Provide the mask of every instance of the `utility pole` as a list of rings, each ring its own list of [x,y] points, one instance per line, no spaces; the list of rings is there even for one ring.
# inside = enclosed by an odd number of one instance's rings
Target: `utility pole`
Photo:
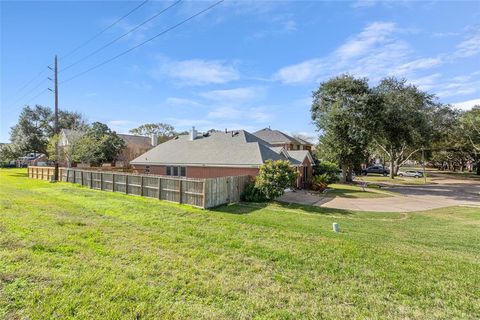
[[[58,113],[58,74],[57,55],[55,55],[54,64],[54,84],[55,106],[55,115],[54,126],[55,134],[58,137],[59,132]],[[55,177],[55,181],[58,181],[59,175],[59,170],[58,163],[59,157],[58,138],[57,140],[55,146],[56,159],[55,162],[55,168],[54,173]]]
[[[54,121],[54,134],[58,136],[59,132],[58,113],[58,72],[57,55],[55,55],[54,60],[54,66],[53,70],[49,65],[48,68],[54,72],[54,80],[53,78],[54,86],[54,90],[47,88],[54,93],[55,102]],[[54,173],[54,182],[58,181],[59,175],[58,161],[59,157],[58,138],[57,141],[55,145],[55,152],[56,158],[54,168],[55,166]],[[47,79],[51,80],[53,79],[49,78]]]

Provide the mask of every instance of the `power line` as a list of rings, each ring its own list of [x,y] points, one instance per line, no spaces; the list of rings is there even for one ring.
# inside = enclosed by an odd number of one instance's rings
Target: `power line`
[[[178,23],[168,28],[152,37],[117,55],[98,64],[90,68],[71,77],[61,82],[61,83],[65,83],[70,81],[93,70],[98,68],[124,55],[145,44],[152,41],[162,35],[182,25],[200,15],[212,9],[220,4],[226,0],[220,0],[206,8],[185,19]]]
[[[43,68],[41,72],[40,72],[30,80],[25,83],[26,84],[22,86],[17,92],[21,92],[23,90],[35,80],[41,76],[47,69],[47,67],[46,67],[44,68]]]
[[[48,91],[48,88],[46,88],[34,96],[25,103],[27,105],[35,99],[44,93]]]
[[[148,19],[139,24],[122,35],[114,39],[101,47],[97,49],[80,59],[72,63],[59,71],[60,72],[62,72],[84,61],[90,57],[96,54],[124,37],[140,28],[142,26],[161,15],[162,14],[178,4],[184,0],[178,0],[169,6],[154,15]]]
[[[29,95],[41,86],[45,82],[46,78],[43,78],[38,84],[29,90],[20,97],[13,101],[16,102],[17,102],[23,99]]]
[[[62,57],[64,59],[79,50],[98,37],[124,19],[140,8],[150,0],[144,0],[144,1],[124,15],[108,26],[91,38],[79,46],[69,52]],[[43,68],[39,73],[24,84],[20,88],[17,92],[18,94],[30,85],[43,74],[47,71],[47,68]],[[15,101],[21,100],[40,86],[38,85],[20,98],[16,99]]]
[[[127,17],[147,3],[150,0],[144,0],[144,1],[124,15],[117,20],[116,21],[105,28],[91,38],[86,41],[82,44],[72,50],[61,57],[60,59],[64,59],[76,52],[97,38],[108,30]]]

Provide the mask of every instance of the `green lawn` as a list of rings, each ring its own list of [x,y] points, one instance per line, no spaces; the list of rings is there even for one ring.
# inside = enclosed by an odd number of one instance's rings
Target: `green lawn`
[[[393,179],[387,176],[377,175],[369,175],[367,176],[359,176],[354,179],[357,181],[365,181],[371,183],[379,182],[382,183],[397,184],[408,185],[412,184],[414,185],[421,184],[425,184],[425,180],[422,176],[422,178],[407,177],[400,177],[398,176]],[[427,175],[427,183],[432,183],[432,179]]]
[[[478,319],[480,312],[480,209],[463,207],[408,214],[390,213],[361,213],[301,206],[274,204],[245,204],[226,206],[210,211],[172,204],[151,199],[92,190],[68,183],[51,184],[47,182],[27,179],[24,170],[5,170],[0,170],[0,319],[252,319]],[[338,234],[331,232],[331,222],[338,222],[342,231]]]
[[[363,189],[364,188],[358,186],[345,184],[332,184],[328,186],[328,190],[329,189],[325,195],[328,197],[333,197],[356,198],[375,198],[390,197],[394,193],[383,190],[376,188],[371,187]]]

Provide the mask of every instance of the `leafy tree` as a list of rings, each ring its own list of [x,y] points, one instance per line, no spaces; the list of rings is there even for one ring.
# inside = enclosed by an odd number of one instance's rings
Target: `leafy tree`
[[[267,199],[271,200],[282,195],[285,189],[292,186],[297,178],[298,173],[294,167],[286,160],[281,160],[275,161],[267,160],[260,168],[258,176],[256,178],[255,187],[265,195]]]
[[[160,143],[167,141],[175,136],[176,132],[174,127],[168,124],[162,123],[148,123],[140,126],[136,128],[130,130],[129,132],[135,135],[147,136],[151,136],[155,133],[157,135]]]
[[[47,153],[48,140],[54,135],[54,114],[50,108],[37,105],[35,107],[25,106],[20,114],[18,122],[15,126],[11,128],[10,137],[12,144],[12,149],[16,154],[21,155],[31,152],[42,153]],[[59,111],[59,128],[72,129],[80,129],[85,127],[85,122],[80,114],[75,112]]]
[[[390,163],[390,177],[393,178],[397,173],[399,168],[415,154],[431,142],[433,125],[430,120],[434,109],[433,96],[421,91],[413,85],[407,85],[405,80],[400,80],[393,78],[387,78],[382,80],[374,90],[378,96],[381,103],[376,115],[380,121],[379,132],[376,136],[375,140],[378,145],[388,156]]]
[[[474,156],[474,160],[476,164],[476,171],[477,175],[480,175],[480,106],[476,105],[470,110],[466,112],[462,115],[460,119],[461,127],[463,131],[465,136],[470,143]]]
[[[327,161],[321,161],[317,166],[315,172],[316,175],[319,175],[323,176],[323,180],[328,184],[334,183],[338,181],[338,174],[339,168],[337,164]]]
[[[0,145],[0,165],[7,164],[10,162],[15,160],[19,155],[14,152],[11,145],[7,144],[2,144],[4,145]]]
[[[77,162],[90,163],[88,164],[97,166],[103,163],[115,161],[120,152],[125,148],[125,142],[113,131],[105,124],[98,122],[94,122],[85,132],[85,134],[80,137],[75,149],[73,151],[73,160]]]
[[[376,117],[378,106],[377,98],[369,88],[367,78],[357,78],[347,75],[342,75],[320,84],[319,89],[313,93],[313,101],[311,109],[312,117],[320,134],[319,148],[321,151],[319,155],[322,159],[339,163],[342,170],[344,183],[352,181],[352,171],[359,167],[366,157],[366,151],[377,126]]]

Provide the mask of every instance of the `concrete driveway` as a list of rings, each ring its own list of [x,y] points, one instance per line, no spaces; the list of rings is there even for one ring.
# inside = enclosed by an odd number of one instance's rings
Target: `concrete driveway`
[[[305,204],[329,208],[360,211],[391,212],[408,212],[434,209],[443,207],[463,205],[464,206],[478,206],[480,211],[480,182],[474,181],[446,180],[435,180],[436,184],[408,186],[402,185],[392,186],[384,189],[398,194],[394,196],[383,198],[347,198],[337,197],[333,198],[315,194],[304,191],[290,192],[285,194],[277,200],[290,203]]]

